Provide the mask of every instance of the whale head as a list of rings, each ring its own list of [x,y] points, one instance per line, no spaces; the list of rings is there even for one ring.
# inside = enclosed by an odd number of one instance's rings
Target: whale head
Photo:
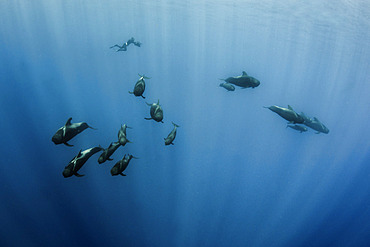
[[[118,167],[114,166],[111,170],[112,171],[110,171],[112,176],[118,175],[119,173]]]
[[[54,135],[52,138],[52,142],[56,143],[54,144],[59,144],[63,143],[63,130],[61,129],[59,129]]]
[[[63,172],[63,175],[65,178],[70,177],[73,175],[72,170],[68,168],[65,168]]]

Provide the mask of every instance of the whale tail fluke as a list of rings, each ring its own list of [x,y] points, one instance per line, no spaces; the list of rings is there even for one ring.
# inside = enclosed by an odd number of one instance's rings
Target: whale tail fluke
[[[148,77],[143,74],[144,75],[138,74],[139,76],[144,78],[145,79],[151,79],[151,77]]]
[[[176,127],[181,127],[173,122],[171,123]]]

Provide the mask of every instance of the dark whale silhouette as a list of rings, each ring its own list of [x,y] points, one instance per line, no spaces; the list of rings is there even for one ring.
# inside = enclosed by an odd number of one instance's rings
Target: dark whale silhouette
[[[129,154],[126,158],[126,153],[123,158],[115,164],[113,168],[111,170],[111,175],[113,176],[117,175],[126,176],[123,172],[127,167],[131,159],[133,158],[137,159],[137,158]]]
[[[95,147],[82,151],[81,149],[79,152],[69,163],[65,168],[63,172],[63,175],[65,178],[70,177],[74,175],[78,177],[85,176],[83,175],[78,174],[78,172],[81,168],[91,156],[100,151],[104,150],[103,148],[99,146],[100,147]]]
[[[151,118],[145,118],[146,120],[150,120],[152,119],[158,122],[162,122],[163,124],[163,110],[162,108],[159,104],[159,99],[158,102],[153,104],[145,103],[149,106],[151,106],[150,111]]]
[[[62,143],[68,146],[74,146],[67,143],[70,140],[78,134],[88,128],[95,129],[91,127],[86,123],[84,122],[75,123],[71,124],[72,117],[70,117],[67,121],[65,125],[58,129],[57,131],[52,138],[52,141],[57,145]]]
[[[145,79],[149,79],[151,78],[144,76],[146,75],[142,75],[138,74],[140,77],[140,78],[136,83],[134,87],[133,93],[129,91],[130,94],[133,94],[138,97],[139,96],[140,96],[145,99],[145,96],[144,98],[143,94],[145,90]]]
[[[259,86],[260,85],[260,81],[253,77],[249,76],[248,75],[244,70],[242,73],[242,75],[234,77],[230,77],[226,79],[221,79],[228,83],[230,83],[243,88],[247,88],[251,87],[254,88]]]
[[[317,131],[316,134],[323,133],[327,134],[329,133],[329,129],[315,117],[314,118],[310,118],[306,116],[303,112],[301,112],[301,116],[302,116],[304,120],[304,124],[312,129],[316,130]]]
[[[266,108],[267,108],[276,113],[280,116],[285,119],[291,123],[303,123],[304,121],[304,119],[298,113],[297,114],[289,104],[288,107],[289,108],[285,108],[277,106],[263,107]]]
[[[168,138],[164,138],[165,142],[165,145],[174,145],[173,142],[176,136],[177,128],[180,127],[180,126],[172,122],[172,123],[174,126],[174,127],[167,137]]]

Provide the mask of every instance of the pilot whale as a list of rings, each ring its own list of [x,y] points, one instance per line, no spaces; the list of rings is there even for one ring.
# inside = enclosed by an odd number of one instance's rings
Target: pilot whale
[[[142,75],[138,74],[140,77],[140,78],[136,83],[134,87],[134,90],[131,92],[129,91],[130,94],[133,94],[138,97],[139,96],[140,96],[145,99],[145,96],[144,98],[143,94],[145,90],[145,79],[149,79],[151,78],[144,76],[146,75]]]
[[[137,158],[129,154],[126,158],[126,153],[123,158],[115,164],[113,168],[111,170],[111,175],[113,176],[117,175],[126,176],[123,172],[127,167],[131,159],[133,158],[137,159]]]
[[[301,116],[302,116],[304,120],[304,124],[312,129],[316,130],[318,132],[314,132],[317,134],[322,133],[328,134],[329,133],[329,129],[315,117],[314,118],[310,118],[306,116],[303,112],[301,112]]]
[[[177,128],[180,127],[180,126],[172,122],[172,123],[174,126],[174,127],[167,137],[168,138],[164,138],[165,142],[165,145],[174,145],[173,142],[176,136]]]
[[[275,106],[265,107],[264,105],[264,108],[267,108],[276,113],[280,116],[285,119],[291,123],[303,123],[304,121],[303,117],[296,113],[290,105],[288,105],[288,108],[285,108],[274,105]]]
[[[71,123],[72,117],[70,117],[67,121],[65,125],[58,129],[57,131],[52,138],[52,141],[57,145],[62,143],[68,146],[74,146],[67,143],[70,140],[78,134],[88,128],[95,129],[91,127],[86,123],[84,122],[75,123]]]
[[[65,178],[70,177],[74,175],[78,177],[84,176],[85,175],[80,175],[78,172],[90,157],[100,151],[104,150],[103,148],[99,146],[100,147],[95,147],[82,151],[81,149],[79,152],[69,163],[65,168],[63,172],[63,175]]]
[[[146,120],[150,120],[152,119],[158,122],[162,122],[163,124],[163,110],[162,108],[159,104],[159,99],[158,102],[153,104],[145,103],[149,106],[151,106],[150,111],[151,118],[145,118]]]
[[[242,75],[234,77],[229,77],[226,79],[220,79],[228,83],[230,83],[243,88],[247,88],[251,87],[254,88],[259,86],[260,85],[260,81],[255,78],[250,76],[244,71],[243,70]]]

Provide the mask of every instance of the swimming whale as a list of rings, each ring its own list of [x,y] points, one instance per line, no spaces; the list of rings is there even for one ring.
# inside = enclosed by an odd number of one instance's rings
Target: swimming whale
[[[242,75],[234,77],[230,77],[226,79],[220,79],[228,83],[235,84],[233,85],[239,86],[243,88],[247,88],[251,87],[254,88],[259,86],[260,85],[260,81],[253,77],[249,76],[248,75],[244,70],[242,73]]]
[[[110,157],[119,147],[121,144],[118,142],[112,142],[107,149],[105,149],[98,159],[98,163],[101,164],[108,160],[110,161],[114,159],[111,159]]]
[[[228,91],[235,91],[235,87],[231,84],[229,83],[222,83],[220,84],[219,85],[219,86],[224,88]]]
[[[304,120],[304,124],[312,129],[316,130],[318,132],[314,132],[317,134],[322,133],[328,134],[329,133],[329,129],[315,117],[313,119],[308,117],[302,112],[301,111],[301,116],[302,116]]]
[[[296,113],[290,105],[288,105],[288,108],[285,108],[277,106],[273,105],[275,106],[265,107],[264,105],[264,108],[267,108],[276,113],[280,116],[285,119],[291,123],[303,123],[304,121],[303,117]]]
[[[126,130],[128,128],[132,129],[130,128],[132,127],[130,127],[125,124],[123,124],[120,129],[118,133],[118,140],[120,144],[120,145],[124,146],[126,143],[130,143],[132,142],[127,139]]]
[[[150,120],[152,119],[158,122],[162,122],[163,124],[163,110],[162,108],[159,104],[159,99],[158,102],[153,104],[145,103],[149,106],[151,106],[150,111],[151,118],[145,118],[146,120]]]
[[[164,138],[165,142],[165,145],[174,145],[173,142],[176,136],[177,128],[180,127],[180,126],[172,122],[172,123],[174,126],[174,127],[167,137],[168,138]]]
[[[291,128],[295,130],[300,131],[300,133],[308,131],[307,130],[307,128],[303,126],[299,125],[290,125],[288,124],[286,128],[290,127]]]
[[[72,117],[70,117],[67,121],[65,125],[58,129],[57,131],[52,138],[52,141],[57,145],[62,143],[68,146],[74,146],[67,143],[70,140],[78,134],[88,128],[95,129],[91,127],[86,123],[84,122],[75,123],[71,123]]]
[[[143,79],[149,79],[151,78],[144,76],[146,75],[142,75],[138,74],[140,77],[140,78],[136,83],[134,87],[133,93],[129,91],[130,94],[133,94],[138,97],[139,96],[140,96],[145,99],[145,96],[144,98],[143,94],[145,90],[145,80]]]
[[[113,168],[111,170],[111,175],[113,176],[117,175],[126,176],[123,172],[127,167],[131,159],[133,158],[137,159],[137,158],[129,154],[126,158],[126,153],[123,158],[115,164]]]
[[[100,151],[104,150],[103,148],[99,146],[100,147],[95,147],[84,150],[85,151],[80,150],[78,154],[73,158],[65,168],[63,172],[63,175],[65,178],[70,177],[74,175],[78,177],[84,176],[85,175],[80,175],[78,172],[81,168],[91,156]]]

